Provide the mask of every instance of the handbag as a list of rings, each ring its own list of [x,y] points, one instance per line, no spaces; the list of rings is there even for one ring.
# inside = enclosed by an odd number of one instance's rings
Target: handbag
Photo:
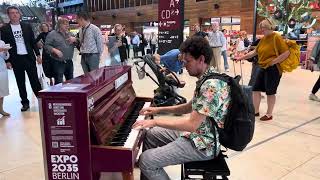
[[[41,85],[42,89],[47,89],[49,87],[49,83],[46,78],[43,70],[42,64],[37,64],[37,72],[39,81]]]

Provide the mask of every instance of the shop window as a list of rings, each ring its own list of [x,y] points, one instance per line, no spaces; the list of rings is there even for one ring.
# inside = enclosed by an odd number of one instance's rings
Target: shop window
[[[134,7],[135,5],[135,1],[134,0],[130,0],[130,7]]]
[[[152,4],[152,0],[147,0],[147,4]]]
[[[110,10],[111,8],[111,0],[106,0],[107,2],[107,6],[106,10]]]
[[[120,8],[120,4],[119,0],[115,0],[115,9],[119,9]]]
[[[103,3],[103,8],[102,9],[103,11],[107,10],[107,0],[103,1],[102,5]]]
[[[129,0],[125,0],[125,5],[126,9],[128,7],[130,7]]]
[[[115,9],[115,4],[114,0],[111,0],[111,9]]]
[[[141,0],[141,6],[144,5],[146,5],[147,1],[146,3],[146,0]]]
[[[103,11],[103,4],[106,2],[103,0],[99,0],[99,11]]]
[[[135,2],[135,6],[140,6],[141,2],[141,0],[136,0]]]
[[[95,9],[94,7],[95,11],[99,11],[99,0],[95,0]]]
[[[124,8],[125,6],[125,0],[120,0],[120,4],[119,8]]]

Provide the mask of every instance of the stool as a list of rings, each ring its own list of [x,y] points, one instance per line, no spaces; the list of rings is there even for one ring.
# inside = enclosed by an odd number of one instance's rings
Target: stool
[[[220,153],[217,157],[211,160],[205,161],[198,161],[185,163],[181,165],[181,180],[182,180],[202,179],[207,180],[215,180],[219,179],[228,180],[228,176],[230,175],[230,171],[227,164],[225,160],[226,155]]]

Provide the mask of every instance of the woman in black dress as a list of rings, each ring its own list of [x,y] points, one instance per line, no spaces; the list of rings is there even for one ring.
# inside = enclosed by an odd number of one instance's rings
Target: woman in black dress
[[[46,23],[41,23],[40,28],[41,33],[40,33],[36,39],[36,42],[39,48],[42,49],[42,64],[45,76],[50,79],[50,85],[53,85],[53,72],[51,62],[51,58],[49,53],[47,53],[43,47],[45,43],[46,38],[49,32],[49,25]]]

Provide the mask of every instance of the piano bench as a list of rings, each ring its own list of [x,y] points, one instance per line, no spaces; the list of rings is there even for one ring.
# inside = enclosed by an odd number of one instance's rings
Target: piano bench
[[[228,176],[230,175],[230,171],[226,162],[225,159],[227,156],[221,153],[217,156],[217,157],[211,160],[205,161],[197,161],[185,163],[181,165],[181,180],[203,179],[206,180],[215,180],[219,179],[228,180]]]

